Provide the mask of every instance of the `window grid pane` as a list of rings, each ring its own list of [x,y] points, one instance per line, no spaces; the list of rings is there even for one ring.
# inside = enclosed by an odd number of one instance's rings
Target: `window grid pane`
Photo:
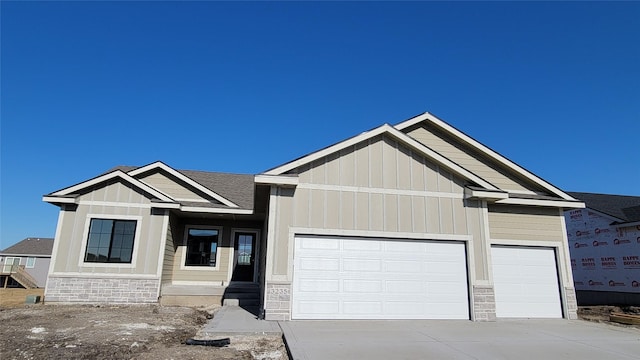
[[[137,222],[133,220],[91,219],[90,227],[87,242],[87,248],[85,256],[85,262],[127,263],[131,262],[135,232]]]

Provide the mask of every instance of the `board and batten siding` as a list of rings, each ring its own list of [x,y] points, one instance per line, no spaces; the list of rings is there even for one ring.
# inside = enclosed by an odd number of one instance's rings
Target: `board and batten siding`
[[[164,173],[159,171],[139,177],[139,180],[159,190],[175,199],[196,201],[209,200],[197,192],[190,189]]]
[[[391,138],[381,135],[291,171],[299,176],[299,185],[295,188],[277,188],[275,230],[275,243],[271,273],[279,278],[292,276],[288,272],[290,265],[289,251],[292,240],[289,236],[291,227],[317,229],[363,231],[413,234],[438,234],[471,235],[479,241],[482,237],[483,226],[481,205],[476,201],[464,200],[464,180],[435,164],[420,154],[412,151]],[[477,268],[475,273],[481,278],[486,278],[481,245],[474,247]]]
[[[488,205],[488,214],[490,234],[492,239],[524,240],[547,241],[564,241],[565,231],[563,226],[561,217],[557,209],[553,208],[530,207],[510,205],[496,205]]]
[[[542,190],[521,179],[517,178],[501,168],[498,164],[490,161],[479,153],[464,147],[452,139],[436,129],[428,128],[422,124],[404,130],[407,134],[423,144],[479,176],[494,185],[503,190],[512,190],[536,192]]]
[[[74,211],[66,210],[64,216],[58,245],[57,258],[67,260],[54,262],[53,273],[98,273],[143,275],[157,275],[158,256],[162,242],[164,213],[154,213],[150,206],[150,200],[144,195],[133,189],[130,185],[119,182],[113,182],[105,185],[97,185],[85,193],[79,196],[80,203]],[[108,266],[108,264],[83,263],[79,265],[85,254],[81,252],[84,244],[86,246],[89,215],[99,219],[101,215],[112,216],[133,216],[141,218],[136,227],[136,231],[139,235],[134,245],[135,267]],[[118,206],[118,203],[129,205]]]

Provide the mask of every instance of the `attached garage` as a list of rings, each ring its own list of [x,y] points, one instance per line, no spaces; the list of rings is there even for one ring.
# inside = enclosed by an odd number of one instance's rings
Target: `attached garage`
[[[296,236],[295,240],[292,294],[292,319],[469,319],[468,287],[465,244],[461,242],[373,238],[352,238],[321,236]]]
[[[542,248],[511,246],[492,246],[491,250],[496,304],[496,316],[504,318],[562,318],[562,311],[555,252],[554,248]]]

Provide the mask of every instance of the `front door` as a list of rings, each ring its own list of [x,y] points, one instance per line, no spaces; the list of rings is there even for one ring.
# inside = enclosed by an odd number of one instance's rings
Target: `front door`
[[[251,232],[236,232],[235,235],[234,245],[235,259],[235,265],[232,277],[232,281],[254,281],[256,250],[256,241],[257,233]]]

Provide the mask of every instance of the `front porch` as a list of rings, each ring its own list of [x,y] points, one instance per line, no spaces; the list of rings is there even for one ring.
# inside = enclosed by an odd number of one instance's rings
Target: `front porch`
[[[195,213],[172,212],[169,217],[161,281],[159,302],[163,305],[198,306],[221,305],[240,305],[258,316],[262,306],[263,290],[259,284],[263,283],[266,248],[266,234],[264,213],[251,214]]]

